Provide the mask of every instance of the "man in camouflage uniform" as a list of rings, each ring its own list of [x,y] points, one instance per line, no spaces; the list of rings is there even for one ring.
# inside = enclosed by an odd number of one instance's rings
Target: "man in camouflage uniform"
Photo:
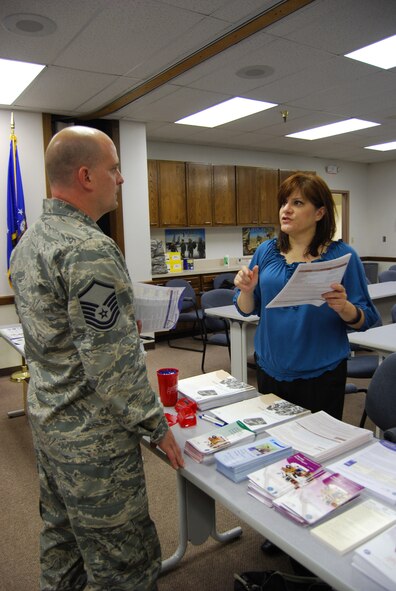
[[[53,198],[44,200],[44,211],[40,218],[25,234],[13,254],[11,270],[17,308],[24,331],[27,360],[31,377],[28,395],[28,412],[37,456],[40,481],[40,508],[44,526],[41,535],[41,591],[122,591],[151,591],[155,589],[160,567],[160,547],[155,527],[149,516],[140,445],[141,436],[146,435],[165,452],[175,470],[183,464],[181,451],[169,429],[157,396],[149,385],[135,317],[132,287],[124,259],[115,243],[101,231],[95,222],[104,214],[117,206],[117,192],[123,180],[114,143],[99,130],[82,127],[70,127],[61,131],[51,140],[46,153],[46,165]]]

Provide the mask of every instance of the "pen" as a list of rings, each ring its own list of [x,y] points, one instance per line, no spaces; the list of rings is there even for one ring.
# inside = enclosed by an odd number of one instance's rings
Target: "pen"
[[[222,427],[226,425],[228,423],[226,423],[220,419],[217,418],[209,415],[203,414],[202,414],[198,417],[204,420],[212,423],[216,425],[217,426]]]

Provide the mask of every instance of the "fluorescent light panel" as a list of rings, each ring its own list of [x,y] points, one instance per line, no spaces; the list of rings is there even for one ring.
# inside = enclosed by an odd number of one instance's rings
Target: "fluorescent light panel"
[[[381,151],[385,151],[396,150],[396,141],[393,141],[385,143],[370,146],[366,146],[365,149],[369,149]]]
[[[212,128],[247,116],[277,106],[277,104],[249,99],[238,97],[226,101],[194,114],[174,122],[180,124],[199,126]]]
[[[0,89],[0,104],[7,105],[11,105],[19,96],[32,82],[42,70],[45,66],[43,65],[11,60],[0,59],[0,80],[2,81]]]
[[[354,118],[352,118],[347,120],[325,125],[299,132],[287,135],[286,137],[309,140],[314,140],[346,133],[376,126],[381,124]]]
[[[347,54],[344,56],[346,57],[385,69],[389,69],[396,66],[396,34],[390,37],[367,46]]]

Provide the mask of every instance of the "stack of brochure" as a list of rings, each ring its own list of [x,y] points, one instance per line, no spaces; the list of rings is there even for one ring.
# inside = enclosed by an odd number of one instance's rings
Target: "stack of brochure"
[[[271,437],[265,437],[254,442],[215,453],[216,469],[224,475],[235,482],[239,482],[245,479],[250,472],[277,460],[290,452],[291,448],[285,445],[280,441]]]
[[[304,486],[285,493],[273,501],[273,507],[286,516],[303,525],[310,525],[315,523],[349,501],[356,498],[364,488],[363,487],[339,474],[335,474],[324,470],[319,475]]]
[[[200,463],[209,463],[214,462],[214,453],[230,446],[243,443],[248,441],[252,441],[255,437],[253,433],[243,428],[236,423],[232,423],[223,427],[218,427],[204,434],[188,439],[185,443],[184,452],[193,459]]]
[[[309,457],[319,462],[323,462],[340,454],[345,453],[370,441],[373,437],[373,432],[367,429],[359,428],[336,419],[323,411],[320,411],[267,429],[268,434],[274,437],[278,438]]]
[[[310,413],[310,411],[302,407],[289,402],[273,394],[267,394],[265,395],[259,395],[252,398],[228,405],[224,407],[213,408],[211,412],[219,418],[228,423],[237,421],[243,426],[256,433],[260,433],[266,430],[270,426],[303,416]]]
[[[178,389],[181,394],[197,403],[198,409],[203,410],[207,410],[221,405],[225,405],[256,396],[257,392],[254,387],[233,377],[227,372],[222,370],[212,372],[179,380],[178,385]]]
[[[306,485],[313,479],[323,473],[322,465],[308,458],[301,453],[296,453],[247,475],[249,480],[247,491],[250,495],[267,505],[272,506],[273,500],[279,497],[287,492]]]
[[[394,591],[396,588],[396,524],[370,540],[355,550],[352,560],[352,565],[365,574],[366,576],[380,585],[388,591]]]
[[[375,495],[393,504],[396,504],[396,444],[385,440],[380,440],[361,450],[354,452],[340,460],[326,467],[334,472],[338,472],[369,489]]]
[[[393,509],[373,499],[368,499],[313,528],[311,532],[314,536],[338,552],[343,554],[355,548],[396,523],[396,511]]]

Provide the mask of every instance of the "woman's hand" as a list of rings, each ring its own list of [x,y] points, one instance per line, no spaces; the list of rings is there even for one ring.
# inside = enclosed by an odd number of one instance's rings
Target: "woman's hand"
[[[360,328],[363,324],[365,319],[364,313],[360,308],[360,315],[359,310],[355,305],[348,301],[346,291],[343,285],[338,283],[335,283],[330,285],[333,291],[327,292],[322,295],[329,306],[331,308],[340,315],[341,319],[346,323],[351,325],[356,329]]]
[[[259,269],[258,265],[256,265],[251,271],[248,267],[244,266],[240,269],[235,278],[234,282],[236,287],[240,289],[244,293],[248,294],[252,292],[255,288],[258,282],[258,275]]]

